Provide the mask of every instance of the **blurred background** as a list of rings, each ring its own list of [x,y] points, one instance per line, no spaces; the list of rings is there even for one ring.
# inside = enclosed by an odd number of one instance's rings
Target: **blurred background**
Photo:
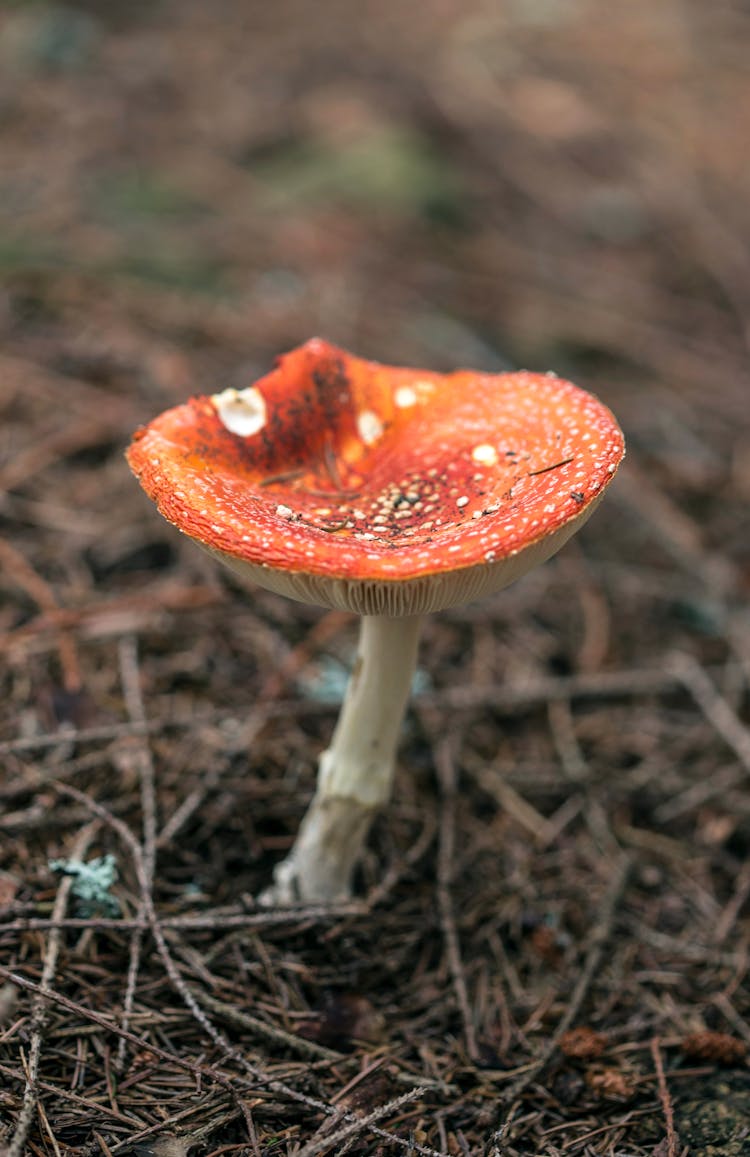
[[[136,375],[158,395],[262,371],[271,355],[316,331],[380,359],[500,367],[521,362],[649,390],[651,418],[674,393],[697,404],[737,390],[747,346],[748,126],[747,7],[741,0],[640,2],[605,7],[591,0],[508,0],[489,3],[430,0],[416,8],[393,3],[294,3],[191,2],[50,4],[30,1],[0,5],[0,242],[4,341],[37,340],[66,325],[68,366]]]
[[[557,1153],[543,1130],[564,1119],[573,1152],[583,1152],[585,1132],[606,1122],[614,1146],[624,1105],[643,1123],[626,1130],[629,1154],[652,1154],[665,1135],[647,1041],[711,1028],[750,1043],[747,965],[750,823],[748,710],[750,551],[750,5],[743,0],[423,0],[419,2],[172,0],[49,2],[0,2],[0,751],[6,778],[0,794],[0,882],[8,916],[50,910],[49,857],[67,855],[90,812],[44,787],[62,774],[140,830],[137,764],[121,746],[142,689],[153,728],[160,822],[194,801],[160,846],[156,899],[161,911],[232,903],[256,893],[290,841],[311,790],[356,637],[351,622],[261,593],[249,600],[151,510],[121,458],[132,429],[190,394],[248,385],[283,351],[317,333],[368,358],[436,368],[555,370],[597,393],[618,415],[629,443],[628,459],[600,512],[560,557],[491,601],[436,617],[426,627],[420,688],[455,733],[460,786],[454,886],[475,1034],[467,1059],[434,899],[435,862],[424,818],[436,815],[436,719],[409,722],[396,804],[375,832],[360,884],[365,892],[394,861],[411,885],[390,895],[373,929],[348,927],[345,976],[338,946],[307,932],[266,934],[267,974],[238,979],[230,949],[211,958],[231,1001],[252,982],[271,1006],[319,1016],[329,993],[344,984],[386,1017],[388,1049],[477,1094],[458,1107],[434,1086],[426,1136],[441,1152],[478,1152],[493,1095],[476,1083],[479,1053],[490,1068],[521,1066],[544,1048],[579,973],[597,903],[623,850],[634,860],[608,964],[585,1015],[623,1047],[598,1085],[580,1059],[549,1076],[557,1107],[528,1095],[518,1153]],[[750,1127],[746,1070],[729,1091],[712,1077],[679,1087],[704,1109],[677,1118],[696,1155]],[[118,1007],[127,952],[107,941],[100,985]],[[285,702],[260,735],[245,725],[248,701]],[[62,748],[44,739],[72,726],[105,731]],[[145,1004],[171,992],[156,964]],[[121,848],[122,896],[138,890]],[[86,1133],[52,1115],[70,1145]],[[730,1095],[741,1098],[728,1125],[720,1113]],[[87,983],[68,977],[69,994],[83,1000]],[[93,846],[118,848],[108,828]]]

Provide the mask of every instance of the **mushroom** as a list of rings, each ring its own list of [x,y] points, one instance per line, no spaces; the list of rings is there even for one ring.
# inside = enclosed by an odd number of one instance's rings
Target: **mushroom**
[[[241,579],[302,601],[360,614],[361,633],[355,666],[330,746],[321,755],[317,790],[289,855],[275,869],[273,886],[262,897],[266,903],[340,900],[350,894],[353,871],[372,820],[390,796],[398,737],[415,667],[421,616],[496,592],[554,554],[593,512],[625,452],[622,434],[610,411],[593,396],[554,375],[523,372],[491,375],[462,370],[447,374],[387,366],[357,358],[318,338],[279,358],[271,372],[248,388],[198,397],[165,412],[137,432],[127,454],[130,466],[164,517],[230,567]]]

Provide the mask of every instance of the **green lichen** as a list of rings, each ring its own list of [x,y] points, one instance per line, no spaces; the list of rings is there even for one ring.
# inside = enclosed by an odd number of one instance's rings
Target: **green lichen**
[[[115,857],[110,854],[85,862],[75,859],[63,859],[50,861],[49,866],[52,871],[61,873],[73,878],[72,893],[77,902],[77,915],[83,918],[98,916],[117,917],[120,913],[120,904],[116,897],[110,895],[110,890],[118,878]]]

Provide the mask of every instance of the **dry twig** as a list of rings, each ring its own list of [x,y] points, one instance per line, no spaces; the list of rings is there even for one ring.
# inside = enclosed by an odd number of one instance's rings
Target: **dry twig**
[[[137,746],[135,750],[140,786],[143,821],[143,836],[142,853],[143,875],[142,886],[151,897],[156,859],[157,834],[156,797],[153,760],[145,735],[136,739]],[[138,662],[137,642],[132,636],[120,640],[119,653],[121,679],[126,706],[131,723],[144,727],[146,722],[141,690]],[[123,1027],[128,1029],[134,1002],[144,931],[147,927],[144,900],[142,896],[138,916],[143,921],[134,928],[130,941],[130,955],[123,1006]],[[116,1070],[121,1071],[125,1063],[126,1041],[120,1037],[115,1064]]]
[[[678,1157],[677,1147],[679,1142],[675,1129],[673,1107],[666,1080],[661,1052],[659,1039],[655,1036],[650,1043],[650,1049],[657,1077],[659,1096],[666,1123],[666,1157]]]
[[[32,1009],[31,1026],[31,1042],[28,1060],[25,1064],[26,1082],[21,1110],[13,1134],[4,1151],[4,1157],[23,1157],[35,1109],[38,1103],[38,1076],[44,1033],[48,1011],[47,1000],[56,971],[62,942],[59,922],[64,916],[73,882],[72,876],[65,876],[60,882],[57,891],[49,936],[47,942],[41,979]],[[97,820],[86,826],[80,833],[71,850],[72,858],[82,859],[101,825]]]
[[[47,614],[58,612],[58,601],[50,584],[43,579],[24,556],[7,540],[0,537],[0,565],[19,587]],[[57,627],[54,633],[59,656],[63,684],[65,691],[72,694],[81,690],[80,666],[75,641],[71,633],[63,627]]]
[[[437,896],[440,919],[457,1004],[462,1020],[467,1053],[475,1064],[479,1059],[479,1051],[469,998],[451,894],[454,870],[455,846],[456,772],[450,740],[444,740],[435,749],[435,759],[441,790],[441,802],[437,880]]]

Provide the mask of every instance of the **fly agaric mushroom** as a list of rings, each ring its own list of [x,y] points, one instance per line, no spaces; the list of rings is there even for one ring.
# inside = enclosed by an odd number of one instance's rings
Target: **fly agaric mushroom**
[[[280,358],[270,373],[248,388],[199,397],[167,411],[137,432],[128,452],[129,464],[162,515],[249,582],[309,603],[347,610],[362,616],[357,659],[332,741],[321,757],[317,789],[290,854],[275,869],[274,884],[262,898],[268,903],[338,900],[349,895],[353,870],[373,817],[390,797],[397,741],[415,666],[420,616],[498,591],[556,552],[592,513],[624,454],[623,435],[609,410],[591,395],[558,377],[524,372],[490,375],[461,370],[447,374],[387,366],[359,359],[316,338]]]

